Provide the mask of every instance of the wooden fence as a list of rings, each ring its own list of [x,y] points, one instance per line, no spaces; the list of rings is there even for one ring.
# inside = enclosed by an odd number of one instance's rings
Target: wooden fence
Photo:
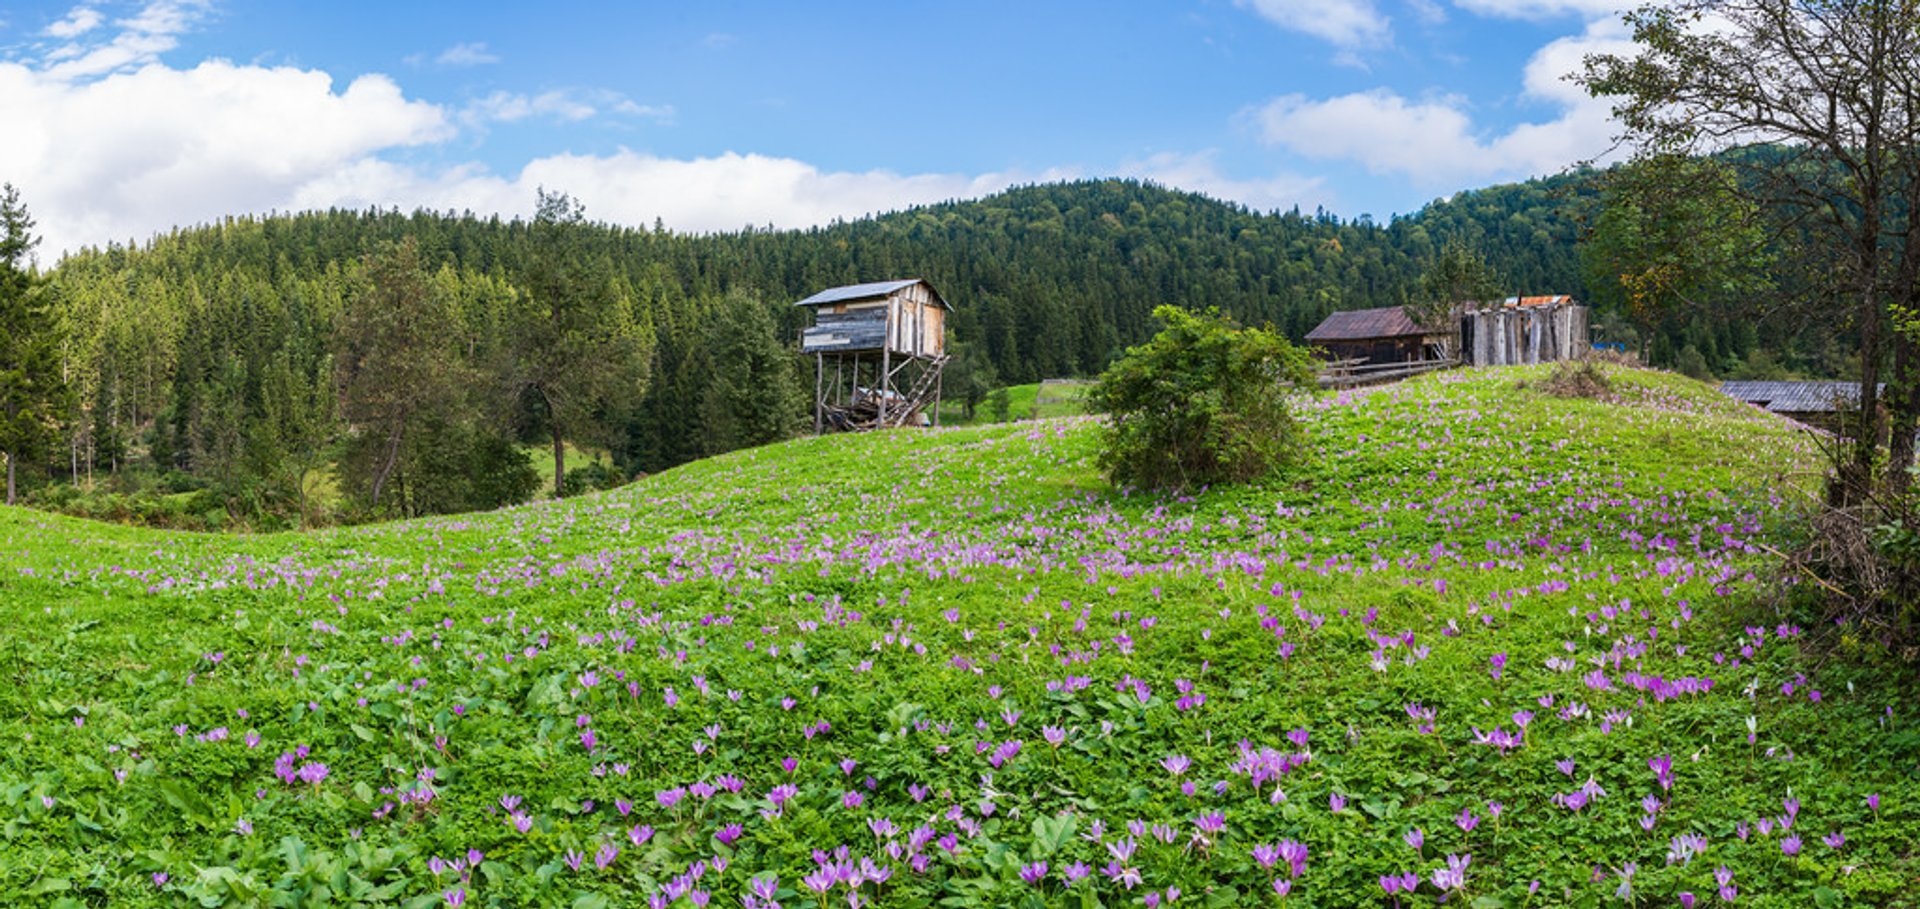
[[[1361,359],[1334,361],[1323,365],[1318,375],[1319,385],[1324,388],[1349,388],[1390,382],[1459,365],[1458,359],[1443,359],[1371,364]]]

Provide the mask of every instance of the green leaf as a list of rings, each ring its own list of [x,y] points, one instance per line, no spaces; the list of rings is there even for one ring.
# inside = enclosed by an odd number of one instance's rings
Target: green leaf
[[[1223,909],[1227,907],[1241,905],[1241,896],[1236,887],[1226,886],[1209,893],[1206,905],[1210,909]]]
[[[1031,830],[1033,839],[1032,856],[1035,860],[1046,858],[1056,853],[1070,842],[1077,825],[1077,819],[1072,814],[1061,814],[1051,817],[1036,817],[1032,823]]]

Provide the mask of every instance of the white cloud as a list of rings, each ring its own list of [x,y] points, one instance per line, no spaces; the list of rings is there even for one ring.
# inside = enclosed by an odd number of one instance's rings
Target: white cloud
[[[46,35],[63,40],[75,38],[97,27],[105,19],[97,9],[85,6],[77,6],[71,10],[65,18],[49,25],[44,31]]]
[[[581,122],[605,113],[669,123],[676,113],[672,105],[641,105],[617,92],[606,90],[560,89],[532,95],[501,90],[471,101],[460,111],[459,120],[472,129],[482,129],[492,123],[513,123],[533,119],[564,123]]]
[[[1378,46],[1387,43],[1391,36],[1390,20],[1376,8],[1373,0],[1235,0],[1237,5],[1253,9],[1260,16],[1283,28],[1304,33],[1346,48]]]
[[[40,251],[44,262],[86,245],[143,240],[158,232],[239,214],[335,207],[393,207],[529,215],[538,186],[570,192],[586,203],[593,218],[635,225],[661,220],[677,231],[715,231],[762,225],[796,228],[951,199],[978,197],[1020,184],[1111,172],[1079,167],[978,174],[826,169],[794,158],[732,152],[684,160],[624,149],[607,155],[551,154],[504,174],[477,163],[442,165],[400,163],[406,148],[450,149],[463,129],[478,134],[490,124],[613,116],[671,119],[672,107],[641,105],[616,92],[576,89],[530,94],[499,92],[457,109],[410,98],[386,75],[366,75],[341,86],[325,71],[207,61],[182,70],[158,59],[206,12],[202,3],[160,0],[108,28],[74,32],[75,38],[30,60],[0,61],[0,121],[11,125],[0,147],[0,175],[19,186],[47,241]],[[1210,153],[1160,155],[1121,164],[1120,172],[1265,208],[1323,204],[1329,196],[1318,180],[1288,175],[1243,180],[1222,174]]]
[[[133,16],[115,21],[120,30],[109,39],[89,44],[73,42],[52,50],[42,57],[47,75],[58,80],[80,80],[125,71],[156,62],[159,55],[178,46],[178,36],[188,30],[207,13],[208,0],[153,0]],[[73,30],[67,37],[81,37],[99,24],[97,18],[88,28]],[[65,22],[76,25],[80,10],[76,9]]]
[[[436,63],[445,66],[473,66],[499,63],[501,58],[489,51],[486,43],[482,42],[456,44],[441,52],[435,59]]]
[[[463,121],[475,126],[490,122],[511,123],[538,116],[563,122],[576,122],[590,118],[597,113],[596,108],[561,91],[552,91],[536,95],[498,91],[469,103],[461,115]]]
[[[446,139],[452,132],[440,108],[403,98],[398,86],[384,76],[364,76],[338,91],[326,73],[285,68],[269,69],[210,60],[186,71],[154,64],[87,82],[73,82],[14,63],[0,63],[0,121],[12,124],[7,142],[0,143],[0,171],[23,190],[47,240],[48,257],[79,245],[140,237],[181,224],[284,205],[293,191],[305,183],[378,151]]]
[[[978,197],[1024,182],[1065,179],[1076,174],[1062,169],[1035,173],[947,174],[901,174],[884,170],[830,172],[796,159],[734,152],[692,159],[665,158],[624,150],[610,155],[556,155],[535,159],[509,179],[470,165],[435,174],[371,159],[302,187],[290,207],[391,205],[523,215],[530,214],[537,187],[568,192],[586,204],[591,218],[629,224],[650,224],[657,218],[673,229],[693,232],[733,230],[748,226],[802,227],[957,198]]]
[[[1475,127],[1471,109],[1464,99],[1448,96],[1412,101],[1385,88],[1314,101],[1296,93],[1275,99],[1255,114],[1263,141],[1314,158],[1356,161],[1375,173],[1400,175],[1425,188],[1452,188],[1466,181],[1521,178],[1551,173],[1583,160],[1604,159],[1613,152],[1608,103],[1590,98],[1564,76],[1579,70],[1582,58],[1588,53],[1632,53],[1633,46],[1620,25],[1603,21],[1590,24],[1584,34],[1557,39],[1534,54],[1523,73],[1526,97],[1558,107],[1560,115],[1543,122],[1523,123],[1493,134]]]
[[[1622,4],[1617,0],[1454,0],[1455,5],[1462,9],[1484,16],[1505,18],[1540,19],[1558,15],[1576,14],[1588,17],[1610,16],[1617,19],[1620,14],[1639,5],[1635,3]]]

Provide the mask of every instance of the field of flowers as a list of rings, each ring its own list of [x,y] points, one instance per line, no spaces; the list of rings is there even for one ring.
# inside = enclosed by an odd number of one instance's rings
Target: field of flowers
[[[1457,372],[1311,405],[1317,463],[1266,485],[1164,500],[1112,492],[1091,468],[1092,424],[1081,420],[803,440],[687,466],[609,494],[492,513],[299,535],[236,537],[168,534],[0,509],[0,904],[64,906],[1156,906],[1905,905],[1920,874],[1920,685],[1865,647],[1762,605],[1756,593],[1815,469],[1812,444],[1780,423],[1672,375],[1616,371],[1614,401],[1554,400],[1521,386],[1537,372]]]

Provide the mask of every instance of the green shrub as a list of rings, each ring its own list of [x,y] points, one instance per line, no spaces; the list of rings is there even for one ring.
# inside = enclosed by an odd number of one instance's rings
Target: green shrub
[[[614,489],[624,484],[627,480],[620,470],[614,466],[595,461],[582,466],[569,468],[563,481],[562,489],[564,497],[571,497],[593,491]]]
[[[1270,329],[1242,328],[1216,312],[1196,313],[1163,305],[1153,313],[1166,327],[1146,344],[1132,348],[1099,379],[1087,397],[1091,410],[1107,414],[1098,463],[1115,485],[1174,490],[1215,483],[1253,480],[1302,457],[1306,436],[1289,411],[1290,398],[1314,385],[1314,370],[1307,354]]]

